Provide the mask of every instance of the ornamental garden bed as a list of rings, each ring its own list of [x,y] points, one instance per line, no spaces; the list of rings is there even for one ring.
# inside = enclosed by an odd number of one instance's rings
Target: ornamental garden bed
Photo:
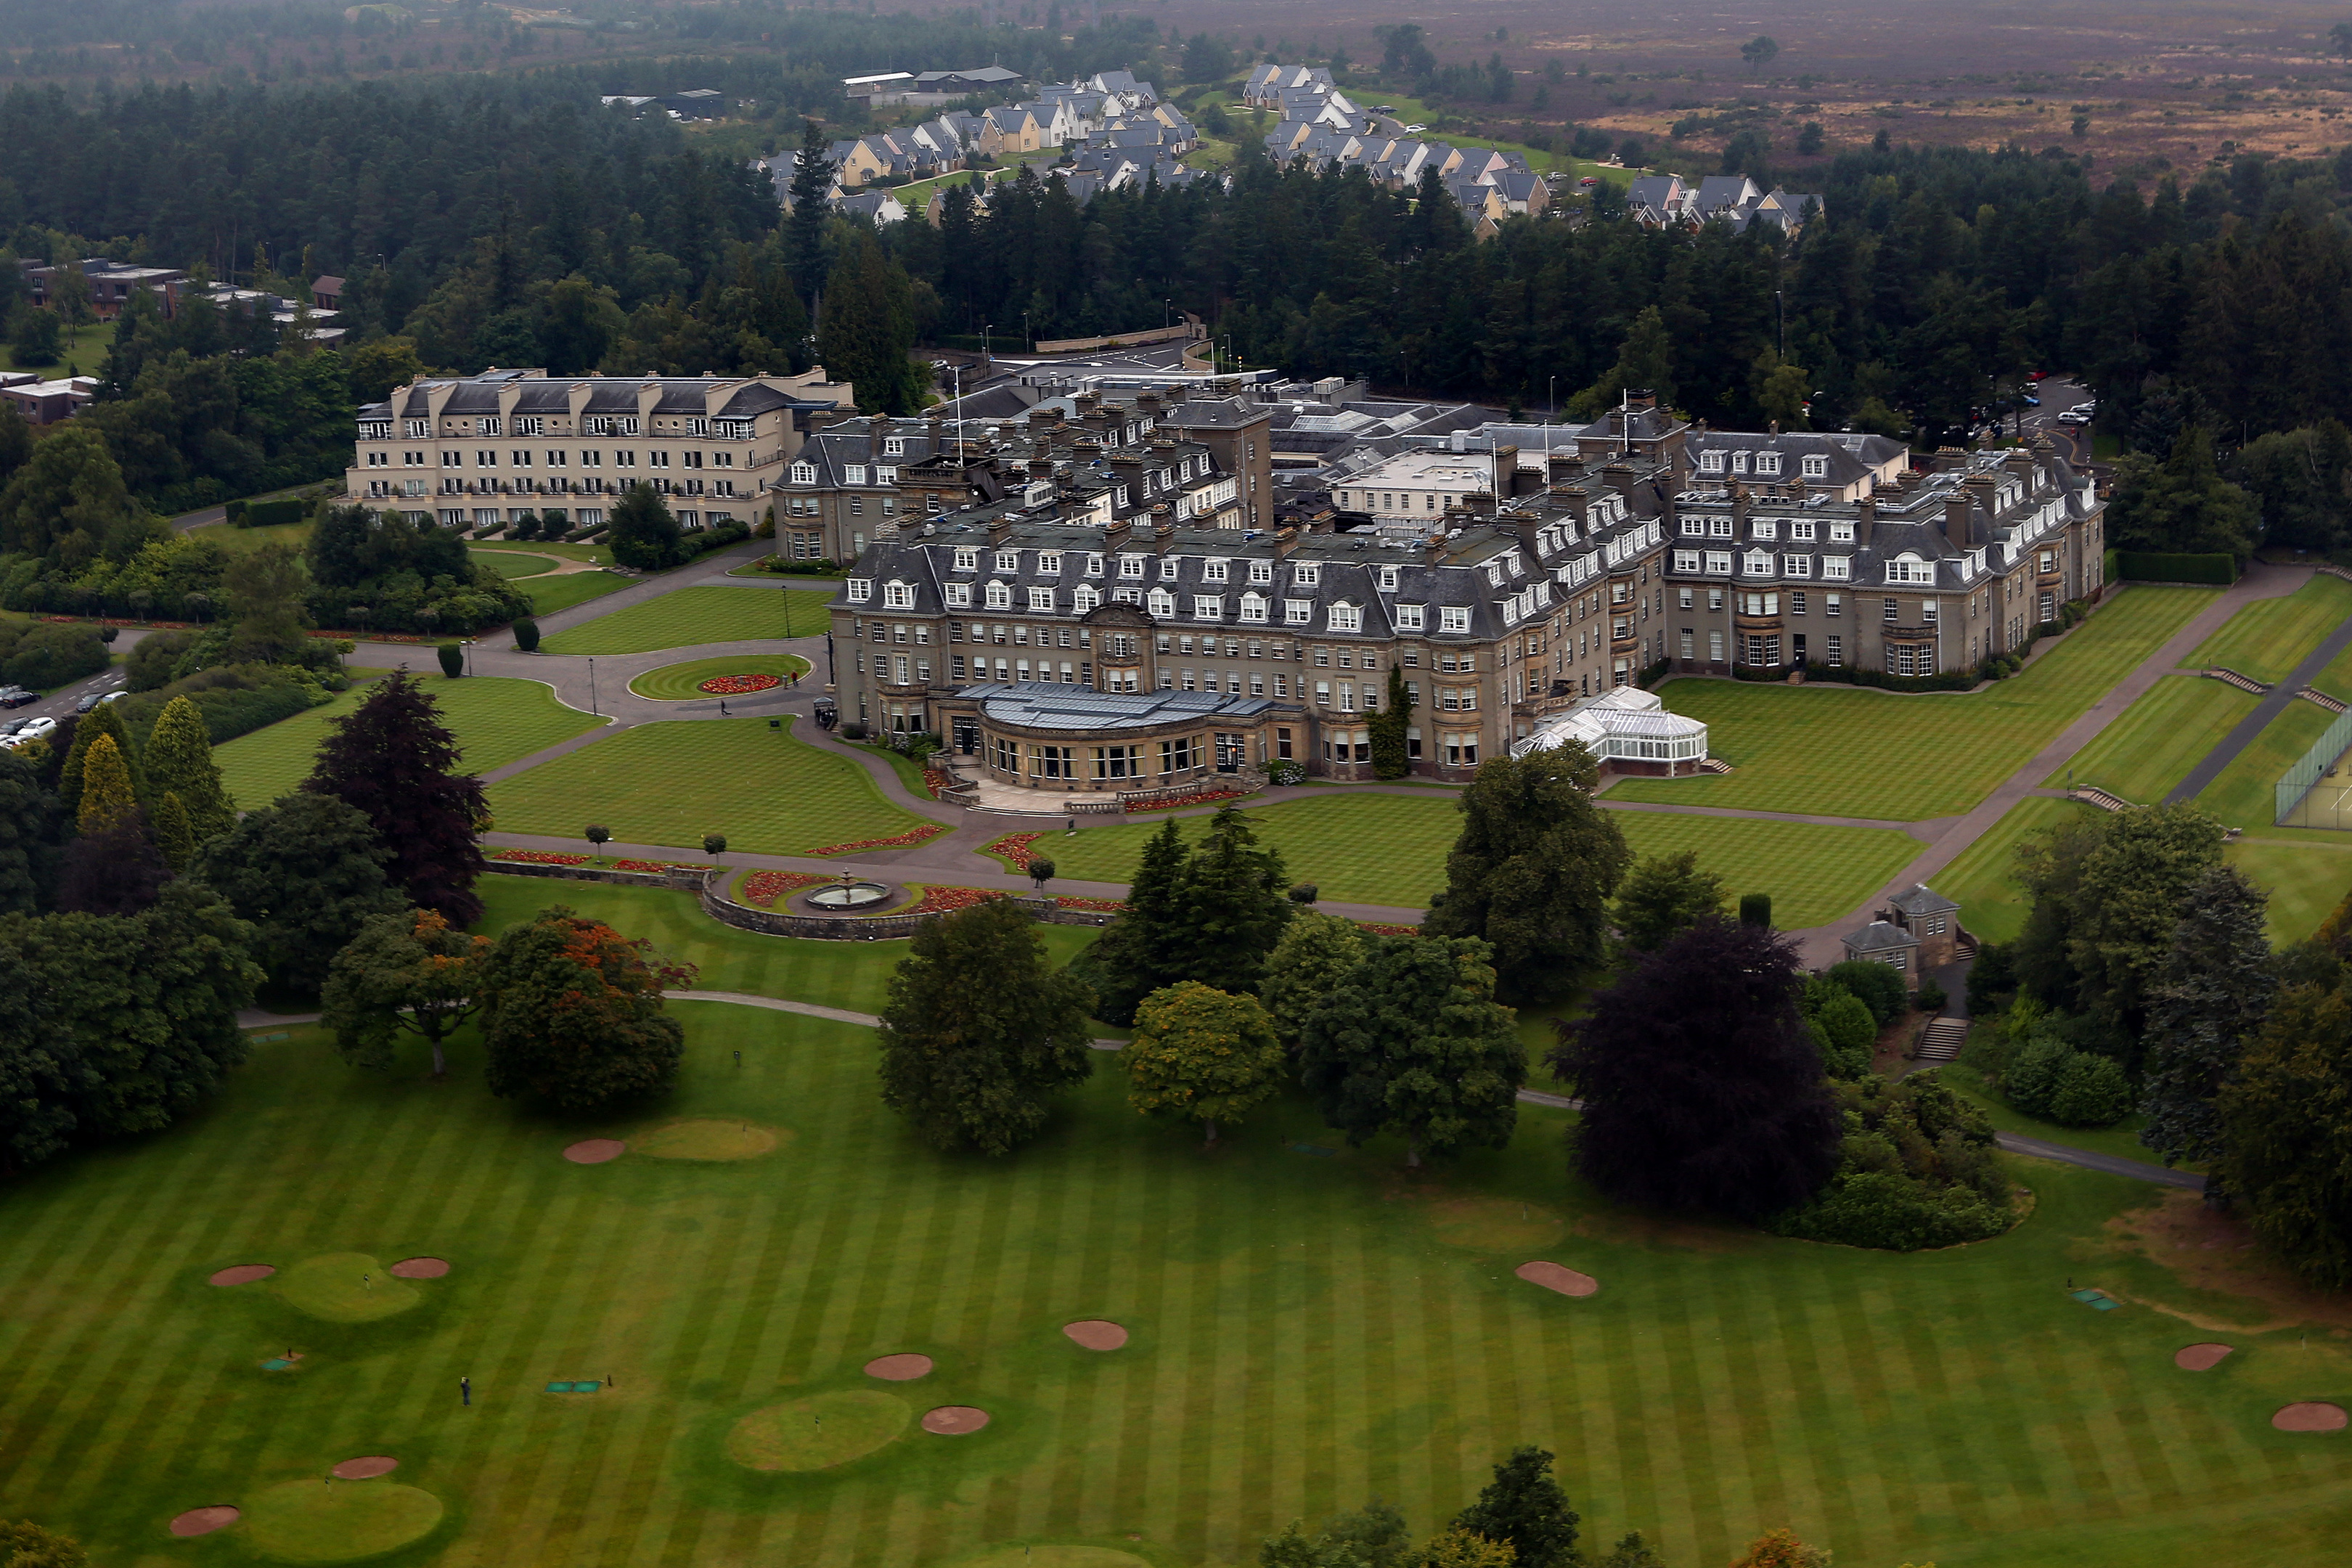
[[[748,874],[739,881],[733,894],[740,902],[764,909],[772,909],[779,900],[810,886],[837,879],[822,874],[781,870],[757,870]]]
[[[931,822],[892,837],[859,840],[823,847],[809,852],[814,856],[826,857],[873,849],[906,847],[920,844],[951,830],[945,825]]]
[[[710,868],[706,862],[667,862],[569,852],[509,848],[489,851],[488,859],[499,863],[613,870],[635,873],[666,873],[673,871],[705,872]]]
[[[698,690],[718,695],[741,695],[776,688],[783,683],[780,677],[765,673],[748,673],[717,677],[698,682]]]

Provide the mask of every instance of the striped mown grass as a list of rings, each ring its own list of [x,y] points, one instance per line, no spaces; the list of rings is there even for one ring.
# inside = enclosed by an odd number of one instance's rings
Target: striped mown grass
[[[545,652],[570,655],[626,654],[712,643],[813,636],[829,629],[824,605],[832,598],[829,592],[712,585],[686,587],[599,616],[545,639]]]
[[[2231,826],[2251,829],[2272,827],[2276,811],[2276,784],[2279,778],[2307,752],[2336,718],[2312,702],[2298,700],[2287,703],[2284,710],[2198,795],[2196,803]]]
[[[2160,680],[2063,767],[2042,781],[2043,787],[2059,788],[2069,784],[2099,786],[2135,805],[2156,804],[2256,705],[2256,697],[2219,681],[2189,677],[2171,677]]]
[[[420,685],[439,703],[444,720],[459,740],[462,765],[474,772],[495,770],[607,721],[562,704],[547,685],[521,679],[477,676],[457,679],[412,670]],[[349,714],[365,697],[367,688],[357,685],[329,702],[218,746],[214,752],[231,796],[242,809],[253,809],[292,791],[309,775],[331,720]]]
[[[808,746],[793,737],[789,717],[782,731],[772,731],[764,717],[665,721],[643,724],[549,761],[491,787],[489,799],[499,830],[573,838],[588,822],[603,823],[621,843],[692,848],[709,833],[722,833],[736,851],[801,856],[838,843],[894,837],[925,822],[888,801],[857,764]]]
[[[2273,942],[2289,943],[2308,938],[2326,916],[2352,891],[2352,835],[2314,833],[2289,838],[2250,835],[2225,847],[2225,858],[2269,892],[2268,928]]]
[[[420,1563],[931,1568],[1019,1541],[1101,1544],[1165,1568],[1245,1563],[1282,1524],[1386,1497],[1423,1531],[1465,1504],[1514,1443],[1549,1447],[1592,1542],[1640,1527],[1675,1565],[1726,1561],[1763,1529],[1785,1523],[1853,1563],[2132,1563],[2137,1568],[2320,1561],[2352,1513],[2352,1447],[2269,1428],[2275,1405],[2352,1384],[2352,1360],[2333,1338],[2249,1330],[2270,1308],[2185,1287],[2119,1245],[2107,1222],[2151,1191],[2117,1176],[2021,1163],[2039,1207],[2015,1234],[1990,1243],[1906,1258],[1790,1242],[1618,1212],[1562,1174],[1561,1112],[1529,1109],[1512,1147],[1410,1179],[1393,1142],[1349,1152],[1293,1096],[1271,1103],[1205,1155],[1194,1131],[1140,1121],[1108,1061],[1036,1143],[1004,1160],[944,1159],[919,1146],[877,1104],[871,1038],[863,1030],[715,1005],[678,1004],[689,1049],[677,1092],[638,1112],[567,1119],[486,1097],[470,1038],[437,1086],[413,1055],[386,1075],[344,1068],[311,1030],[262,1047],[213,1105],[163,1135],[75,1155],[0,1186],[0,1511],[75,1532],[106,1563],[247,1561],[238,1531],[174,1546],[164,1524],[184,1507],[253,1500],[357,1454],[383,1454],[447,1510]],[[912,1350],[936,1358],[929,1378],[887,1387],[916,1405],[975,1405],[993,1419],[971,1437],[906,1436],[834,1474],[754,1473],[726,1459],[727,1433],[755,1410],[876,1384],[859,1370],[870,1356]],[[208,1288],[214,1268],[346,1252],[449,1258],[421,1308],[373,1324],[290,1316],[261,1287]],[[772,1156],[743,1163],[562,1161],[569,1140],[730,1114],[793,1133]],[[1532,1256],[1591,1273],[1601,1293],[1571,1301],[1511,1277]],[[1060,1325],[1084,1316],[1126,1324],[1129,1346],[1102,1355],[1071,1346]],[[2211,1373],[2174,1368],[2179,1344],[2219,1336],[2241,1348]],[[2126,1302],[2099,1314],[2066,1297],[2068,1278]],[[612,1384],[590,1394],[541,1392],[572,1378]],[[257,1366],[289,1347],[304,1356],[288,1373]]]
[[[1667,708],[1708,721],[1710,751],[1736,766],[1732,774],[1682,780],[1630,780],[1612,791],[1619,798],[1906,821],[1965,813],[2212,601],[2214,589],[2135,584],[2020,674],[1971,693],[1901,694],[1822,683],[1795,688],[1712,679],[1675,679],[1660,689]]]
[[[1794,929],[1843,916],[1918,852],[1920,844],[1899,831],[1617,810],[1610,814],[1637,857],[1695,850],[1704,865],[1724,876],[1735,892],[1771,893],[1776,923]],[[1281,850],[1293,879],[1315,883],[1325,900],[1424,908],[1431,893],[1445,886],[1444,863],[1462,822],[1454,799],[1434,793],[1425,795],[1319,794],[1247,812],[1264,845]],[[1055,861],[1058,878],[1127,882],[1156,823],[1135,823],[1046,838],[1037,847]],[[1197,840],[1211,817],[1180,818],[1180,830]]]
[[[2316,574],[2294,595],[2253,603],[2238,611],[2185,662],[2194,668],[2224,667],[2270,684],[2288,675],[2334,628],[2352,614],[2352,584],[2331,575]]]
[[[647,939],[666,956],[695,964],[699,973],[691,988],[785,998],[866,1013],[879,1013],[890,974],[911,945],[903,938],[855,943],[768,936],[724,925],[702,912],[697,895],[685,890],[623,886],[558,879],[491,874],[476,882],[487,913],[474,930],[493,935],[551,905],[563,904],[630,937]],[[1066,963],[1100,933],[1093,927],[1041,924],[1034,929],[1055,963]]]
[[[1961,905],[1960,921],[1969,931],[1985,942],[2011,942],[2023,931],[2030,900],[2015,877],[2015,851],[2025,837],[2097,810],[2094,806],[2051,797],[2030,797],[2018,803],[1929,883],[1936,890]]]
[[[700,690],[701,681],[730,675],[771,674],[788,681],[793,674],[808,672],[809,662],[792,654],[746,655],[695,660],[661,667],[635,677],[629,683],[628,689],[637,695],[658,700],[715,701],[716,695]]]

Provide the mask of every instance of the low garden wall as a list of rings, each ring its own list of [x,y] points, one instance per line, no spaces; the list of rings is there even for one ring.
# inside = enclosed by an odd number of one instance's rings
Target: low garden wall
[[[759,909],[739,903],[719,890],[719,879],[713,878],[702,888],[701,903],[707,914],[725,924],[762,934],[828,941],[871,941],[911,937],[922,924],[950,911],[898,915],[822,915]],[[1007,895],[1039,922],[1093,926],[1107,923],[1113,916],[1104,912],[1062,909],[1053,898]]]
[[[711,877],[710,870],[676,870],[658,872],[635,872],[596,868],[502,860],[491,858],[488,868],[500,874],[590,881],[628,886],[667,888],[686,890],[701,890]]]

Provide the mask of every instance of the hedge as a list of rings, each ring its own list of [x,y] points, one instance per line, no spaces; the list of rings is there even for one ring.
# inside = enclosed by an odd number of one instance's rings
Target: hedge
[[[2125,550],[2113,551],[2116,580],[2231,585],[2240,574],[2237,560],[2231,553],[2173,553]]]
[[[204,716],[210,742],[217,745],[331,700],[318,682],[289,667],[240,665],[215,667],[156,689],[121,699],[121,715],[127,729],[141,744],[164,708],[173,696],[187,695]]]
[[[229,520],[237,526],[247,528],[266,527],[299,522],[309,515],[309,504],[299,500],[247,502],[230,514]]]

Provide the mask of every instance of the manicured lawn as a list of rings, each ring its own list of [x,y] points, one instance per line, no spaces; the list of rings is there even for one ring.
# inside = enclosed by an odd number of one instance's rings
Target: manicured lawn
[[[440,704],[444,719],[458,737],[465,766],[480,773],[499,767],[600,725],[604,721],[561,704],[547,686],[526,679],[478,676],[452,681],[436,672],[418,676],[420,682]],[[251,810],[291,791],[308,775],[331,720],[351,712],[366,694],[357,684],[327,705],[310,710],[215,748],[225,784],[240,807]]]
[[[561,563],[555,557],[528,553],[519,551],[499,551],[473,550],[468,552],[478,555],[482,562],[499,575],[509,579],[538,575],[553,570]]]
[[[1967,931],[1985,941],[2008,942],[2021,933],[2028,910],[2027,897],[2013,877],[2015,846],[2027,836],[2097,809],[2082,804],[2046,797],[2029,797],[2017,805],[1942,872],[1930,879],[1932,888],[1962,905],[1960,920]]]
[[[60,334],[58,360],[47,365],[18,366],[13,346],[0,339],[0,370],[22,370],[49,379],[60,379],[75,374],[99,374],[113,341],[114,322],[94,321],[80,327],[65,329]]]
[[[1796,688],[1709,679],[1675,679],[1660,689],[1667,708],[1708,721],[1711,752],[1736,766],[1731,774],[1694,779],[1628,781],[1611,792],[1619,798],[1908,821],[1960,813],[1972,806],[2211,601],[2213,589],[2134,584],[2019,676],[1973,693],[1906,695],[1822,684]]]
[[[557,903],[604,922],[629,937],[649,939],[663,954],[695,964],[699,973],[690,988],[773,996],[866,1013],[878,1013],[885,1003],[888,979],[911,945],[908,940],[848,942],[782,938],[742,931],[710,919],[693,892],[493,873],[476,884],[488,910],[477,931],[493,934]],[[1040,924],[1034,928],[1055,963],[1066,963],[1099,934],[1098,928]]]
[[[2352,614],[2352,584],[2328,575],[2315,575],[2305,586],[2287,597],[2257,602],[2239,611],[2185,662],[2192,667],[2225,667],[2269,684],[2282,679],[2315,649],[2326,634]]]
[[[2309,750],[2336,717],[2309,701],[2288,701],[2284,711],[2197,797],[2198,804],[2232,826],[2247,828],[2268,828],[2275,816],[2275,785],[2280,776]]]
[[[2249,836],[2225,847],[2225,858],[2270,891],[2269,929],[2273,942],[2283,944],[2307,939],[2325,917],[2352,891],[2352,835],[2326,834],[2331,843],[2317,844],[2278,837]]]
[[[1935,1068],[1939,1080],[1983,1108],[1998,1131],[2013,1132],[2063,1145],[2159,1165],[2162,1159],[2139,1140],[2147,1120],[2137,1110],[2108,1128],[2070,1128],[2045,1121],[2019,1110],[1990,1088],[1975,1069],[1958,1061]],[[2201,1172],[2202,1165],[2184,1164],[2179,1168]]]
[[[1919,842],[1897,832],[1630,811],[1611,814],[1637,856],[1693,849],[1738,893],[1765,892],[1773,895],[1775,923],[1795,929],[1843,917],[1919,851]],[[1283,851],[1291,878],[1316,883],[1324,900],[1424,907],[1430,893],[1444,886],[1444,860],[1459,831],[1460,816],[1451,799],[1365,795],[1351,797],[1323,795],[1259,808],[1248,814],[1264,843]],[[1127,882],[1156,823],[1136,823],[1049,837],[1037,847],[1055,862],[1059,878]],[[1186,837],[1197,838],[1211,819],[1206,816],[1179,820]]]
[[[603,655],[640,652],[699,644],[814,635],[827,629],[823,606],[832,596],[827,593],[705,585],[680,589],[597,618],[549,638],[543,647],[551,653]]]
[[[629,585],[631,580],[610,572],[597,571],[539,578],[524,585],[535,616],[547,616]]]
[[[532,553],[593,563],[607,561],[610,557],[609,546],[587,543],[537,540],[520,542],[501,538],[469,542],[468,549],[473,552]]]
[[[1024,1546],[1099,1546],[1155,1568],[1243,1564],[1286,1522],[1388,1498],[1420,1532],[1466,1503],[1512,1445],[1550,1449],[1591,1542],[1642,1529],[1675,1565],[1720,1563],[1781,1523],[1855,1564],[2302,1564],[2331,1561],[2352,1513],[2352,1446],[2269,1427],[2276,1405],[2352,1384],[2352,1355],[2327,1334],[2251,1331],[2268,1306],[2195,1290],[2116,1243],[2107,1222],[2153,1194],[2126,1178],[2021,1162],[2038,1209],[2006,1238],[1914,1258],[1856,1252],[1624,1214],[1562,1174],[1562,1112],[1525,1109],[1514,1143],[1409,1179],[1393,1140],[1350,1151],[1292,1094],[1265,1105],[1205,1156],[1193,1131],[1137,1119],[1108,1058],[1037,1142],[1003,1160],[941,1158],[879,1107],[866,1030],[717,1004],[677,1004],[688,1045],[677,1088],[653,1104],[572,1117],[485,1095],[470,1035],[438,1085],[412,1051],[387,1075],[344,1068],[312,1028],[264,1046],[211,1104],[166,1132],[73,1155],[1,1184],[0,1512],[72,1531],[102,1563],[251,1563],[256,1521],[345,1550],[400,1534],[387,1520],[318,1516],[404,1486],[432,1533],[396,1562],[681,1568],[731,1562],[856,1568],[1118,1562]],[[985,1432],[934,1438],[909,1423],[871,1456],[834,1472],[751,1471],[729,1460],[729,1436],[754,1413],[855,1393],[989,1411]],[[214,1289],[206,1276],[232,1263],[299,1264],[337,1254],[449,1260],[408,1310],[366,1322],[309,1316],[264,1283]],[[584,1135],[638,1139],[686,1119],[738,1121],[779,1135],[773,1152],[728,1163],[647,1158],[573,1166],[559,1152]],[[1594,1298],[1569,1300],[1511,1276],[1528,1258],[1560,1260],[1602,1281]],[[191,1545],[165,1534],[177,1511],[221,1502],[247,1508],[249,1521]],[[914,1384],[864,1377],[869,1357],[911,1350],[938,1363]],[[1061,1325],[1098,1316],[1129,1327],[1122,1351],[1080,1351]],[[322,1486],[327,1466],[377,1453],[401,1463],[384,1480]],[[2180,1373],[2171,1352],[2198,1337],[2240,1347],[2213,1373]],[[2126,1301],[2104,1314],[2067,1299],[2069,1277]],[[551,1380],[613,1385],[549,1395]]]
[[[194,536],[218,545],[232,556],[252,553],[270,545],[286,545],[299,552],[305,551],[316,525],[307,521],[263,527],[243,528],[226,523],[207,525]]]
[[[714,695],[698,689],[702,681],[729,675],[770,674],[787,679],[795,672],[805,674],[810,668],[807,661],[793,655],[740,655],[665,666],[635,678],[627,688],[639,696],[670,700],[710,700]]]
[[[764,717],[646,723],[558,758],[492,787],[489,799],[502,831],[573,837],[590,821],[607,825],[616,842],[681,847],[698,847],[708,833],[722,833],[737,851],[802,856],[833,844],[896,836],[923,821],[888,803],[860,767],[771,730]]]
[[[2044,787],[2063,787],[2068,784],[2100,786],[2133,804],[2156,804],[2256,705],[2257,698],[2221,681],[2176,676],[2163,679],[2092,741],[2070,763],[2042,782]]]

